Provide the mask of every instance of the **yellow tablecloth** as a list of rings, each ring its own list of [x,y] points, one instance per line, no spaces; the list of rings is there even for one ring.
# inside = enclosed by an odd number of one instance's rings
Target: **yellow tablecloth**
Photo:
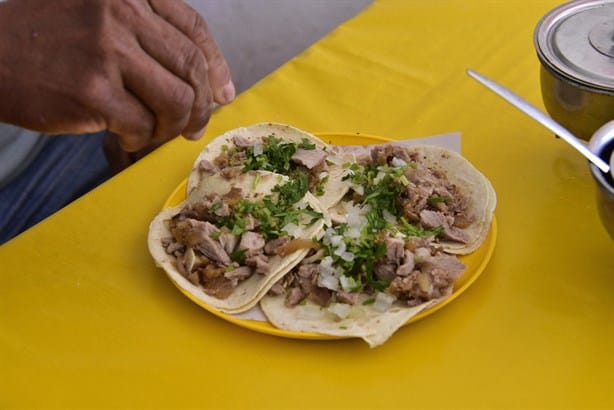
[[[614,246],[597,219],[593,185],[586,161],[560,140],[465,75],[468,66],[501,82],[541,107],[537,60],[532,41],[534,28],[540,17],[559,3],[551,0],[528,1],[402,0],[378,2],[214,114],[204,140],[197,143],[177,139],[49,219],[0,248],[0,408],[32,407],[213,408],[563,408],[614,407],[612,372],[614,368]],[[385,345],[371,350],[360,340],[300,341],[265,335],[235,326],[208,313],[183,296],[153,263],[146,248],[147,226],[173,188],[185,178],[195,157],[208,140],[226,130],[261,121],[285,122],[307,130],[359,132],[400,139],[461,130],[463,154],[490,178],[498,194],[498,242],[488,268],[466,293],[438,312],[399,331]]]

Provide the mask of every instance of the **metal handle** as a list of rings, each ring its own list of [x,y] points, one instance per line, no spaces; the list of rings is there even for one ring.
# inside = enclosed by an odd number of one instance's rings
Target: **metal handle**
[[[587,146],[584,144],[569,131],[543,112],[510,90],[490,79],[470,69],[467,70],[468,75],[475,79],[519,109],[537,121],[563,139],[577,150],[601,170],[606,173],[610,171],[610,166],[599,157],[589,150]]]

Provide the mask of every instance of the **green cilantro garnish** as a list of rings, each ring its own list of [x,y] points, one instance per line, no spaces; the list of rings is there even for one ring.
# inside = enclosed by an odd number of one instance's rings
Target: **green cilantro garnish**
[[[231,260],[240,264],[241,265],[243,265],[245,261],[245,256],[247,249],[241,249],[234,251],[229,254]]]
[[[288,234],[282,229],[290,223],[305,225],[302,218],[307,217],[312,219],[306,225],[310,225],[323,217],[322,213],[316,211],[309,206],[300,209],[294,206],[302,199],[307,191],[308,185],[306,174],[298,174],[297,178],[290,180],[284,184],[276,185],[273,189],[274,195],[267,195],[258,201],[242,199],[235,205],[230,215],[217,217],[215,222],[218,227],[226,227],[237,237],[247,230],[249,220],[253,217],[258,223],[260,232],[267,241]]]
[[[324,186],[327,182],[329,180],[329,176],[327,175],[323,177],[316,183],[315,190],[315,195],[318,196],[323,196],[325,192],[324,191]]]
[[[403,217],[399,217],[399,224],[397,227],[398,231],[402,233],[407,236],[414,237],[418,237],[439,236],[443,231],[444,227],[439,227],[431,230],[420,227],[410,223]]]
[[[217,200],[219,201],[214,202],[210,208],[210,212],[214,213],[219,210],[223,207],[223,204],[221,200]]]
[[[272,134],[267,137],[265,142],[261,146],[262,152],[258,154],[254,154],[255,146],[250,146],[246,148],[246,154],[247,158],[242,171],[246,172],[250,170],[264,170],[278,173],[287,174],[298,167],[291,161],[291,157],[296,153],[297,148],[312,150],[316,148],[315,144],[304,138],[300,143],[286,142]]]
[[[301,143],[299,143],[298,147],[302,149],[309,150],[314,150],[316,147],[316,145],[308,140],[307,138],[302,138]]]
[[[427,202],[430,204],[434,204],[444,202],[448,199],[447,198],[442,196],[432,196],[427,199]]]

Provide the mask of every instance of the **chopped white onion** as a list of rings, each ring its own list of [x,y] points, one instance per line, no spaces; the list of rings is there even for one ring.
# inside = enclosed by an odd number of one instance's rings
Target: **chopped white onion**
[[[402,159],[397,157],[393,157],[391,161],[391,165],[394,167],[402,167],[407,166],[407,162]]]
[[[383,217],[385,221],[391,224],[397,224],[397,218],[391,213],[388,210],[384,209],[383,212]]]
[[[330,237],[330,244],[333,246],[339,248],[337,247],[343,246],[345,245],[343,241],[343,236],[339,235],[335,235]]]
[[[253,146],[253,154],[256,156],[263,154],[263,145],[260,143],[255,143]]]
[[[290,235],[292,237],[296,237],[299,229],[298,225],[295,224],[291,222],[287,224],[281,229]]]
[[[386,175],[386,173],[379,171],[375,178],[373,179],[373,183],[375,184],[379,184],[384,178]]]
[[[322,288],[326,288],[335,291],[339,290],[339,279],[335,276],[331,274],[332,275],[324,275],[320,273],[320,275],[318,275],[317,285]]]
[[[414,251],[415,259],[416,262],[420,262],[425,260],[431,256],[429,248],[421,247],[419,248],[418,248]]]
[[[394,296],[382,292],[378,292],[375,298],[373,305],[374,309],[380,312],[384,312],[388,310],[392,305],[396,299]]]
[[[355,279],[352,277],[341,275],[339,279],[340,284],[342,289],[346,292],[350,292],[356,289],[358,285]]]
[[[361,228],[357,227],[350,227],[346,232],[346,237],[353,239],[357,239],[361,237]]]
[[[321,261],[319,267],[319,271],[320,275],[331,275],[335,274],[335,270],[332,266],[333,261],[332,257],[328,256],[325,256]]]
[[[338,253],[336,252],[340,258],[348,262],[352,262],[354,260],[355,256],[354,254],[350,252],[344,251],[345,252]]]
[[[352,310],[352,306],[348,304],[342,303],[332,303],[327,309],[327,310],[335,315],[340,319],[344,319],[349,316]]]

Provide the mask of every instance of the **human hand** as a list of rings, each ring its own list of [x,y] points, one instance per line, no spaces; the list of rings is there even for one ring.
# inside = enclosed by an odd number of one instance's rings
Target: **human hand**
[[[181,0],[9,0],[0,4],[0,121],[48,133],[88,133],[106,129],[118,136],[116,142],[125,151],[134,152],[158,145],[180,134],[193,139],[200,138],[211,113],[212,100],[224,105],[234,99],[234,88],[228,66],[201,16]]]

